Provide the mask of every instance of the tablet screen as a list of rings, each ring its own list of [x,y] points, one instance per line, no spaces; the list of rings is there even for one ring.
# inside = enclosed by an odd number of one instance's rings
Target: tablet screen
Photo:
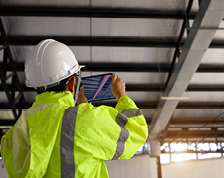
[[[87,77],[82,78],[82,86],[84,87],[85,91],[85,96],[87,97],[88,101],[88,102],[99,101],[103,100],[114,99],[115,98],[111,91],[111,85],[110,87],[112,80],[112,74],[102,74],[104,75],[99,75]]]

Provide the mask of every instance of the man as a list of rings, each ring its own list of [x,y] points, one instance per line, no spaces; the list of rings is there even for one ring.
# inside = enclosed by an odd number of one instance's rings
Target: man
[[[115,74],[113,74],[111,89],[118,102],[115,108],[105,106],[95,107],[87,101],[83,86],[78,94],[77,107],[75,104],[74,97],[77,93],[75,89],[77,79],[82,66],[79,66],[73,53],[67,46],[57,41],[48,39],[41,42],[31,51],[25,63],[26,85],[30,87],[35,87],[39,94],[32,106],[23,113],[13,128],[6,133],[1,140],[3,161],[8,173],[8,177],[13,178],[27,177],[38,178],[44,177],[49,178],[65,177],[72,178],[108,178],[108,173],[104,160],[108,160],[129,159],[146,141],[148,134],[147,124],[144,117],[133,101],[126,95],[125,88],[125,83]]]

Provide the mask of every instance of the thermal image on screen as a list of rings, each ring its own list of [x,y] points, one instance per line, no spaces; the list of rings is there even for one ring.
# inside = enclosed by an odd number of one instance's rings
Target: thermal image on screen
[[[102,100],[109,99],[113,99],[115,98],[113,95],[111,91],[111,87],[110,87],[112,80],[112,74],[108,74],[104,75],[94,76],[83,78],[82,79],[82,85],[85,89],[85,94],[89,102]]]

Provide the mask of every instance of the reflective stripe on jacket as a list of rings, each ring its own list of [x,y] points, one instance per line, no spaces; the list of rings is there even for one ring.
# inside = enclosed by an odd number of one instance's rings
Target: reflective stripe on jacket
[[[115,108],[105,106],[95,107],[88,103],[83,103],[78,106],[74,106],[74,100],[71,92],[45,92],[37,96],[33,106],[25,111],[14,126],[2,137],[1,144],[1,153],[3,157],[4,163],[8,173],[8,177],[13,178],[27,177],[38,178],[44,177],[49,178],[65,177],[72,178],[108,178],[108,173],[104,160],[130,159],[135,152],[145,143],[148,135],[148,129],[144,117],[133,101],[126,95],[120,98]]]

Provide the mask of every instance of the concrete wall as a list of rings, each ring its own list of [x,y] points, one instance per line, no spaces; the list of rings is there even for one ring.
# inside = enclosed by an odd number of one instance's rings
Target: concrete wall
[[[188,161],[182,162],[176,162],[165,165],[162,165],[162,178],[224,178],[224,158],[213,158],[215,159],[195,160]]]
[[[118,160],[112,161],[106,161],[110,178],[157,178],[156,165],[156,159],[148,157],[150,156],[148,155],[142,155],[131,158],[130,160],[122,160],[116,161]],[[0,174],[0,178],[7,178],[7,173],[5,169],[5,168],[0,167]],[[0,162],[0,166],[2,165],[2,159]]]
[[[217,159],[196,160],[181,162],[177,162],[165,165],[162,165],[162,178],[224,178],[224,158],[215,158]],[[150,158],[149,155],[141,155],[132,158],[129,160],[110,161],[106,161],[110,178],[157,178],[157,174],[156,159],[154,158]],[[3,161],[0,161],[0,178],[7,178],[7,173],[5,169],[1,167]]]
[[[108,168],[109,176],[111,178],[157,178],[157,171],[156,158],[150,158],[150,156],[148,155],[139,155],[127,160],[118,160],[106,161],[106,164]]]

